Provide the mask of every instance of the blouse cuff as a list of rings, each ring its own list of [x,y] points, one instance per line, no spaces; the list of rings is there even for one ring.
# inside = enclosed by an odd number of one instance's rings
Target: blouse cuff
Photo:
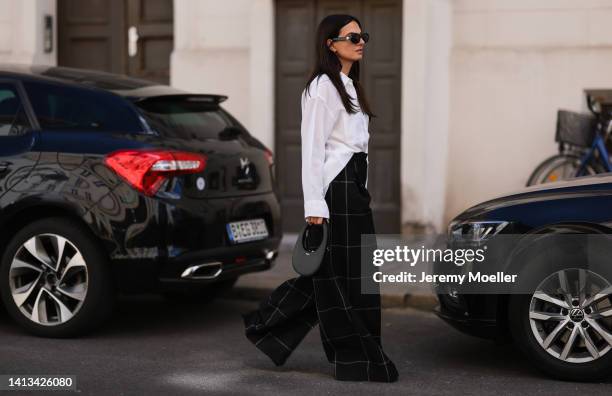
[[[316,217],[320,217],[329,218],[329,211],[325,200],[308,200],[304,202],[305,218],[311,216]]]

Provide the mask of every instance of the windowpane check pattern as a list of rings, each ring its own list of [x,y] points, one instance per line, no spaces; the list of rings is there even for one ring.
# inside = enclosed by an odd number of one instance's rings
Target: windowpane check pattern
[[[392,382],[397,380],[398,373],[394,364],[384,352],[381,341],[381,313],[380,294],[361,294],[362,277],[372,280],[371,273],[361,273],[361,234],[375,234],[370,202],[371,198],[365,186],[367,165],[365,152],[356,153],[330,184],[325,199],[330,211],[330,235],[329,246],[319,270],[311,277],[300,276],[287,280],[262,301],[258,309],[243,315],[246,336],[253,344],[267,355],[278,366],[283,365],[310,330],[318,324],[325,354],[329,362],[333,364],[334,376],[337,380]],[[375,239],[362,250],[369,253],[376,247]]]

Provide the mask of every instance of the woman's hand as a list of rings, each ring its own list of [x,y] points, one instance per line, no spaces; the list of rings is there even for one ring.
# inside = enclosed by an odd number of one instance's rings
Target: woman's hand
[[[306,222],[310,224],[322,224],[324,219],[326,220],[327,219],[323,217],[319,217],[309,216],[306,218]]]

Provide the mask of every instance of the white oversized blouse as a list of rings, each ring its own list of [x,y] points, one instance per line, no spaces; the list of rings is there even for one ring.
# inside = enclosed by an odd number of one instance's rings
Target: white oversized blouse
[[[368,152],[369,131],[368,133],[369,116],[360,111],[352,115],[346,111],[337,90],[326,74],[322,74],[310,83],[308,94],[304,88],[301,99],[302,183],[304,198],[305,218],[311,216],[329,218],[329,211],[325,198],[326,193],[330,183],[346,165],[355,152]],[[351,78],[340,71],[341,79],[348,93],[356,107],[360,109],[355,88]]]

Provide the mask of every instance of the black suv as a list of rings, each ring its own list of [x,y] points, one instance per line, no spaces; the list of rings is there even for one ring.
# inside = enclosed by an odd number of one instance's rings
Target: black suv
[[[57,337],[76,336],[96,327],[111,314],[115,292],[160,292],[173,297],[210,298],[233,285],[240,274],[269,269],[275,259],[282,232],[272,153],[220,105],[227,96],[193,94],[151,82],[112,74],[57,67],[45,67],[15,65],[0,67],[0,293],[10,315],[27,330],[41,336]]]

